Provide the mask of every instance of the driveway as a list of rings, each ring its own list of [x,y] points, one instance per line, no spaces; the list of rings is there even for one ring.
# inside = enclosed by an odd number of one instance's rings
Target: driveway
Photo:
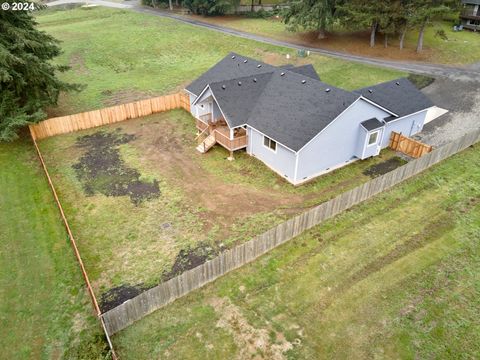
[[[480,84],[473,82],[454,81],[449,79],[442,78],[436,80],[430,85],[422,90],[434,103],[448,110],[448,113],[425,125],[423,132],[414,137],[421,141],[437,147],[447,143],[467,133],[480,128]]]
[[[408,72],[429,75],[435,77],[445,77],[454,80],[460,80],[468,82],[480,82],[480,72],[473,67],[452,67],[448,66],[415,62],[405,62],[395,61],[365,57],[316,48],[302,46],[286,41],[277,40],[266,37],[245,32],[188,18],[169,12],[141,6],[138,0],[127,1],[122,3],[111,2],[103,0],[89,0],[88,2],[80,0],[57,0],[46,4],[49,6],[62,5],[72,3],[85,3],[116,8],[129,9],[134,11],[173,19],[195,26],[204,28],[239,37],[279,46],[297,49],[305,49],[317,54],[324,55],[344,60],[357,62],[365,64],[384,67]]]

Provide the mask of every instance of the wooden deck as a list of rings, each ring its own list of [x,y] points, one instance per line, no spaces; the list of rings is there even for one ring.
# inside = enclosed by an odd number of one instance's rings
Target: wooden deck
[[[216,142],[228,150],[233,151],[241,149],[246,147],[248,142],[246,131],[245,129],[234,129],[234,138],[230,140],[230,129],[225,123],[220,120],[217,124],[213,124],[211,121],[208,123],[203,120],[208,118],[211,119],[211,114],[205,114],[205,115],[196,120],[196,126],[200,133],[204,132],[214,136]]]

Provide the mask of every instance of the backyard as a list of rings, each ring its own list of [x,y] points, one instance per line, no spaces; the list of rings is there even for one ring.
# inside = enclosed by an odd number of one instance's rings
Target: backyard
[[[372,358],[449,358],[453,357],[476,358],[480,355],[480,329],[478,325],[480,236],[480,170],[475,164],[480,163],[480,147],[472,147],[399,186],[307,232],[256,261],[157,311],[114,336],[114,343],[120,355],[126,358],[208,359],[245,358],[265,359]]]
[[[234,162],[227,161],[228,152],[219,145],[203,156],[196,151],[194,118],[181,109],[90,130],[43,139],[39,144],[75,234],[88,271],[98,294],[104,294],[102,308],[108,309],[143,289],[168,279],[217,255],[220,251],[247,240],[292,216],[405,163],[391,151],[385,150],[379,157],[357,162],[328,174],[300,187],[294,187],[271,171],[261,162],[243,152],[236,152]]]
[[[144,289],[202,262],[235,243],[248,240],[252,236],[287,218],[362,182],[371,177],[361,173],[371,165],[394,158],[394,153],[387,152],[375,160],[359,163],[295,190],[256,161],[241,153],[235,162],[229,163],[222,149],[214,149],[205,157],[194,156],[194,131],[191,117],[182,112],[172,112],[120,124],[109,128],[106,135],[95,130],[47,139],[40,144],[75,232],[79,238],[80,247],[98,294],[104,294],[103,309],[109,308]],[[87,9],[78,8],[71,10],[47,10],[36,16],[41,28],[63,41],[63,52],[58,61],[71,66],[71,71],[61,75],[64,80],[85,84],[85,90],[61,97],[59,106],[48,110],[51,116],[68,114],[178,91],[232,50],[275,64],[296,63],[313,63],[323,80],[340,87],[352,89],[389,80],[405,74],[399,72],[315,56],[300,59],[291,50],[233,37],[179,23],[173,20],[128,11],[99,8]],[[387,169],[403,163],[395,158],[385,165]],[[109,158],[98,162],[105,150]],[[124,32],[128,32],[129,41],[125,43]],[[126,196],[109,196],[115,193]]]

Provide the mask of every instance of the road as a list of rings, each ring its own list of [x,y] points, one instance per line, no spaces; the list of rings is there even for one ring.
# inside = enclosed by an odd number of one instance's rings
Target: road
[[[471,68],[465,67],[453,67],[449,66],[416,62],[403,62],[372,58],[354,55],[322,49],[303,46],[289,42],[274,39],[229,28],[203,22],[167,12],[141,6],[136,0],[119,3],[102,0],[89,0],[88,2],[83,0],[57,0],[46,4],[50,6],[63,5],[77,3],[103,6],[108,7],[124,9],[129,9],[134,11],[172,19],[195,26],[205,28],[226,34],[257,41],[264,43],[295,49],[304,49],[314,53],[348,61],[352,61],[370,65],[383,67],[408,72],[468,82],[480,82],[480,73],[479,69],[473,66]]]

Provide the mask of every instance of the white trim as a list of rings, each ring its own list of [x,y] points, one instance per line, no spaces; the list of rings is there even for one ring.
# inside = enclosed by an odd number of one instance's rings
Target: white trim
[[[263,135],[263,140],[262,144],[263,146],[271,151],[276,154],[277,152],[277,141],[274,140],[272,138],[265,135]],[[272,141],[275,143],[275,150],[274,150],[269,146],[266,146],[265,143],[265,139],[266,137],[269,141],[269,145],[270,145]]]
[[[308,145],[312,142],[322,133],[336,120],[348,110],[362,98],[360,97],[358,98],[344,110],[334,119],[324,128],[319,132],[309,141],[301,148],[296,152],[298,153],[302,150]]]
[[[298,153],[295,153],[295,161],[294,176],[294,180],[296,183],[297,179],[298,171],[299,155]]]
[[[226,121],[229,128],[232,128],[227,117],[226,116],[223,112],[214,94],[213,90],[211,90],[213,99],[214,99],[219,109],[225,120]],[[213,116],[213,108],[212,110],[212,118]]]
[[[270,138],[272,138],[257,129],[250,125],[246,124],[247,126],[248,127],[249,127],[262,135],[266,136]],[[277,143],[281,145],[288,150],[294,153],[298,153],[287,146],[274,139]],[[241,126],[243,126],[242,124]]]
[[[185,88],[184,87],[184,91],[185,91],[192,95],[197,97],[197,95],[193,93]]]
[[[403,116],[390,121],[386,122],[386,125],[396,122],[396,121],[404,119],[410,116],[416,115],[424,111],[427,111],[432,108],[436,106],[431,106],[431,107],[421,110],[418,111],[414,113],[408,114]]]
[[[197,96],[197,97],[192,104],[192,105],[196,105],[198,101],[206,90],[211,87],[208,85],[210,84],[207,84],[202,92],[201,92],[199,96]],[[213,95],[213,92],[212,93]]]
[[[354,162],[361,160],[357,157],[354,158],[345,162],[341,163],[329,168],[328,170],[323,170],[308,177],[299,181],[292,182],[293,185],[297,186],[310,181],[313,180],[318,177],[326,174],[343,167],[349,165]]]
[[[397,116],[399,115],[385,108],[371,100],[370,100],[362,95],[360,95],[360,98],[379,108],[395,116]]]
[[[369,147],[373,145],[378,145],[378,142],[380,130],[376,130],[376,131],[369,132],[368,135],[367,147]],[[375,134],[377,134],[376,139],[375,137],[375,142],[371,143],[370,142],[371,136]]]

